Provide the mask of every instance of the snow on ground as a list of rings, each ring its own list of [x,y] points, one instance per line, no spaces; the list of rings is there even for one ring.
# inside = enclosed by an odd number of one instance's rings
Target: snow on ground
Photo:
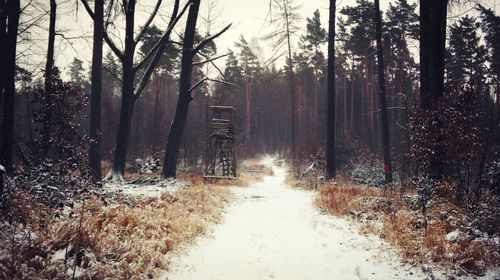
[[[172,193],[180,189],[188,187],[188,183],[171,179],[152,179],[137,180],[129,182],[107,182],[104,186],[103,190],[108,193],[119,193],[127,195],[135,196],[150,197],[152,198],[159,197],[164,193]]]
[[[195,246],[185,255],[172,256],[170,270],[163,275],[162,279],[174,280],[191,279],[206,280],[245,279],[371,279],[425,279],[422,270],[403,264],[388,244],[373,236],[358,235],[355,225],[348,221],[320,213],[313,204],[314,192],[293,189],[285,184],[286,166],[273,166],[274,175],[265,177],[263,181],[246,188],[232,188],[237,197],[236,202],[227,208],[223,223],[215,227],[211,237],[200,237]],[[274,158],[268,157],[263,160],[263,164],[272,164]]]

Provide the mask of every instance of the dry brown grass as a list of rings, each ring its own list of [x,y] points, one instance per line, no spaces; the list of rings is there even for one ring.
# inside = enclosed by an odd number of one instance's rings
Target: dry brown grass
[[[0,260],[0,278],[7,277],[6,279],[27,278],[21,275],[32,275],[27,279],[63,279],[72,275],[74,256],[79,264],[78,270],[82,279],[140,279],[154,277],[168,266],[167,253],[179,247],[182,243],[191,242],[197,236],[205,232],[208,225],[220,221],[221,209],[230,196],[228,189],[209,185],[198,185],[172,194],[165,194],[160,198],[140,199],[136,205],[128,205],[121,203],[113,203],[106,205],[97,198],[90,199],[74,209],[72,214],[61,218],[52,217],[44,220],[32,217],[45,216],[40,211],[32,212],[29,219],[25,219],[26,228],[38,237],[32,244],[26,245],[12,243],[16,249],[2,251],[3,256]],[[57,250],[63,250],[64,259],[51,260]],[[9,253],[17,254],[15,265],[9,264],[13,258]],[[19,208],[30,209],[37,206],[30,203]],[[6,239],[5,245],[7,249],[11,247]],[[16,232],[10,232],[14,236]]]
[[[202,174],[194,172],[190,172],[180,173],[176,176],[181,180],[190,182],[195,185],[200,184],[210,185],[215,186],[248,186],[251,184],[261,180],[266,176],[269,176],[273,174],[272,169],[263,165],[259,163],[259,160],[255,159],[245,160],[244,166],[241,166],[238,170],[238,177],[235,179],[205,179]]]
[[[348,214],[350,209],[349,208],[350,203],[359,198],[368,197],[380,197],[381,193],[379,190],[372,188],[356,186],[345,183],[339,183],[337,184],[328,184],[321,188],[317,197],[315,201],[318,207],[331,213],[338,216],[343,216]]]
[[[466,235],[453,242],[446,240],[446,234],[456,229],[460,224],[451,224],[442,213],[450,213],[458,220],[466,221],[468,217],[465,210],[446,200],[439,201],[430,208],[428,214],[428,225],[425,229],[423,219],[420,210],[410,210],[396,193],[384,193],[378,189],[361,186],[351,185],[347,183],[340,183],[336,185],[327,185],[319,190],[315,201],[318,207],[334,215],[340,216],[355,215],[358,221],[357,213],[363,213],[367,218],[362,221],[361,232],[374,234],[378,235],[397,247],[403,258],[408,261],[421,263],[430,261],[447,265],[455,264],[468,260],[472,260],[472,270],[480,276],[482,269],[473,264],[483,264],[487,267],[498,267],[500,263],[500,256],[498,249],[490,248],[485,244],[474,241],[472,237]],[[382,227],[377,227],[371,220],[381,221]],[[374,207],[373,203],[365,203],[375,201],[377,206],[383,205],[383,207]]]

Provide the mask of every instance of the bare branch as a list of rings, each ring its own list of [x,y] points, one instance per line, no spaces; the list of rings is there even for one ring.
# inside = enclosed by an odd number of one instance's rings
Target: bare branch
[[[104,65],[103,67],[104,71],[105,71],[112,76],[113,76],[113,78],[117,81],[121,83],[122,81],[121,77],[116,74],[113,70]]]
[[[212,59],[209,59],[207,56],[200,52],[199,54],[205,58],[206,60],[207,61],[213,65],[219,73],[220,75],[224,80],[224,82],[231,85],[229,88],[232,94],[237,95],[233,88],[234,84],[230,83],[224,73],[213,61],[216,59],[229,55],[229,53]]]
[[[177,15],[179,7],[179,0],[176,0],[173,8],[171,20],[167,29],[167,30],[162,37],[158,42],[158,47],[150,63],[140,81],[134,92],[134,101],[138,98],[143,91],[148,82],[160,59],[164,52],[169,40],[170,35],[174,27],[179,20],[187,9],[187,7],[191,5],[191,1],[188,1],[183,9],[180,14]],[[144,58],[144,60],[135,67],[134,66],[134,71],[137,71],[140,67],[148,58]]]
[[[206,78],[208,77],[204,77],[204,78],[195,83],[188,91],[189,93],[191,92],[199,86],[204,82],[210,79]]]
[[[215,59],[209,59],[207,56],[200,52],[199,54],[205,58],[207,62],[211,63],[218,71],[222,77],[223,79],[227,81],[228,80],[225,76],[223,72],[213,61]],[[229,55],[227,54],[223,56]]]
[[[227,56],[230,54],[228,53],[225,54],[211,58],[208,58],[203,55],[206,59],[206,60],[198,62],[193,63],[193,66],[199,66],[203,65],[207,63],[211,63],[216,60]]]
[[[212,41],[221,35],[225,32],[230,28],[232,24],[227,25],[227,26],[217,33],[204,39],[199,45],[194,48],[193,53],[194,54],[198,53],[205,45]]]
[[[208,81],[220,83],[231,87],[237,86],[235,84],[225,81],[217,79],[213,79],[206,77],[204,77],[204,78],[195,83],[188,91],[189,92],[191,92],[202,84],[203,82]]]
[[[235,84],[230,82],[218,79],[207,79],[210,81],[219,83],[223,84],[227,86],[233,87],[237,86]]]
[[[179,46],[183,46],[183,43],[175,41],[170,41],[172,40],[168,41],[168,43],[171,43]]]
[[[148,59],[154,55],[156,56],[159,53],[160,56],[169,42],[169,38],[172,31],[175,26],[190,5],[192,1],[190,0],[187,2],[179,14],[177,15],[179,4],[179,0],[175,0],[174,10],[171,19],[166,31],[157,43],[143,58],[135,67],[134,65],[134,71],[136,71],[142,67],[148,60]],[[162,50],[159,52],[157,51]]]
[[[153,11],[140,31],[134,39],[135,44],[137,44],[141,39],[145,32],[149,27],[151,23],[154,19],[157,13],[162,2],[162,0],[157,0],[157,2],[155,6]]]
[[[121,60],[123,59],[123,54],[120,50],[112,40],[106,31],[104,31],[103,34],[104,40],[105,40],[107,44],[116,56]],[[88,0],[81,0],[81,1],[88,13],[92,20],[94,20],[95,16],[88,2]]]

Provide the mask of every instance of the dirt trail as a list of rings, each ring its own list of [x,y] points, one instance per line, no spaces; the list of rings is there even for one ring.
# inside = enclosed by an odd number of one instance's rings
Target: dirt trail
[[[425,279],[424,275],[415,268],[402,264],[392,249],[388,249],[388,245],[379,239],[358,234],[354,226],[348,221],[321,214],[312,204],[315,193],[291,188],[285,184],[286,168],[273,165],[274,175],[267,177],[261,182],[245,188],[240,187],[232,189],[237,197],[236,202],[227,208],[223,222],[215,227],[213,232],[210,236],[199,239],[194,247],[185,255],[173,257],[170,270],[162,279],[174,280],[185,279],[205,280],[280,279],[288,280],[295,279]],[[263,163],[272,165],[273,158],[266,158]]]

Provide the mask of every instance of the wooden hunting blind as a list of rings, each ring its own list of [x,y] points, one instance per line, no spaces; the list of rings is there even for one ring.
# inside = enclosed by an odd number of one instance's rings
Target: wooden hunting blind
[[[212,118],[211,127],[209,131],[206,147],[204,178],[211,179],[232,179],[236,178],[236,163],[234,147],[233,115],[236,111],[234,107],[226,106],[211,106],[212,112]]]

